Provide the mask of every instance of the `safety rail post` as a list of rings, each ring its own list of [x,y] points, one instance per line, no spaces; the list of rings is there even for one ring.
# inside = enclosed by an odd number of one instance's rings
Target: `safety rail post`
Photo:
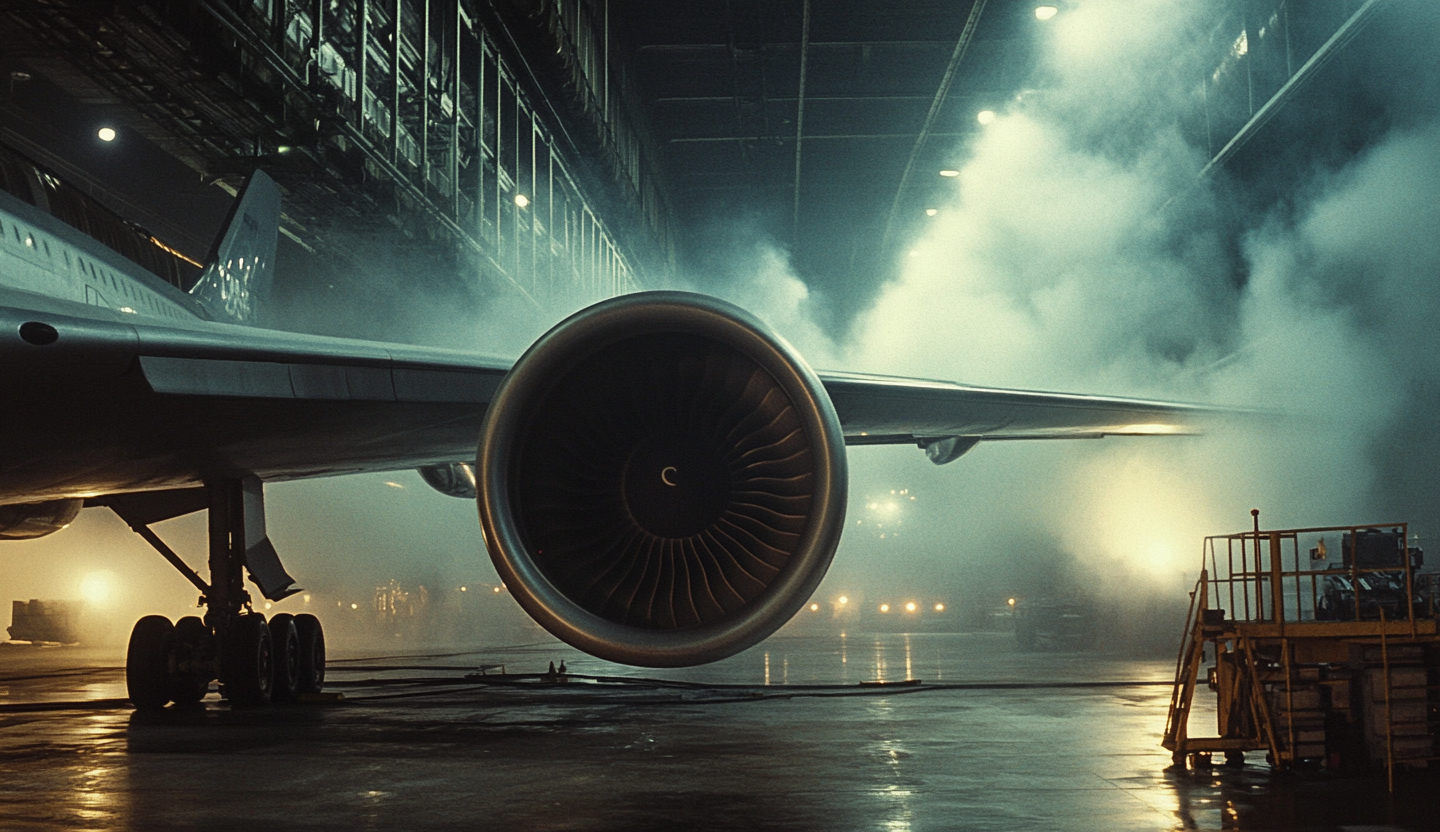
[[[1281,636],[1281,645],[1285,677],[1286,693],[1287,727],[1287,752],[1292,763],[1297,759],[1295,736],[1291,646],[1288,639]]]
[[[1294,567],[1293,576],[1295,587],[1296,613],[1296,621],[1304,621],[1304,609],[1302,593],[1302,573],[1300,559],[1299,533],[1291,534]],[[1312,606],[1312,618],[1313,616],[1313,604]]]
[[[1351,546],[1349,561],[1351,593],[1354,601],[1354,621],[1362,621],[1362,614],[1359,585],[1358,555],[1357,551],[1358,543],[1358,527],[1352,526],[1349,531]],[[1343,538],[1342,539],[1342,558],[1344,549]]]
[[[1394,793],[1394,763],[1393,740],[1392,694],[1390,665],[1388,659],[1388,637],[1384,607],[1381,603],[1379,610],[1384,692],[1385,698],[1386,745],[1387,786],[1390,793]]]
[[[1401,525],[1402,541],[1402,551],[1403,561],[1405,565],[1407,609],[1411,639],[1418,635],[1414,603],[1413,566],[1409,543],[1408,524]]]
[[[1254,576],[1256,583],[1256,609],[1254,620],[1260,621],[1265,619],[1265,603],[1263,589],[1263,582],[1264,568],[1262,564],[1261,545],[1261,533],[1258,519],[1259,509],[1252,509],[1252,516],[1254,527],[1253,536]]]
[[[1239,615],[1234,616],[1235,620],[1252,620],[1249,592],[1247,550],[1243,537],[1239,542],[1240,546],[1241,569],[1239,579],[1244,609],[1244,618]],[[1236,581],[1234,567],[1234,549],[1237,542],[1233,537],[1227,541],[1231,561],[1229,575],[1232,597],[1232,610],[1234,607],[1234,585]]]
[[[1285,630],[1282,553],[1281,537],[1279,532],[1269,532],[1271,596],[1272,615],[1279,628],[1279,634],[1283,639]]]

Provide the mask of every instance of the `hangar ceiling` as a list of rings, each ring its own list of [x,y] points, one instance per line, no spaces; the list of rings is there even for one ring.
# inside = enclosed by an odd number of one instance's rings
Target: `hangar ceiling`
[[[611,8],[681,221],[694,231],[735,216],[759,225],[789,250],[802,275],[839,282],[855,270],[874,271],[905,220],[924,212],[941,181],[938,171],[956,165],[952,154],[962,138],[979,127],[975,113],[1011,98],[1030,74],[1037,24],[1033,3],[929,1],[897,4],[874,0],[811,0],[781,3],[758,0],[714,0],[692,3],[621,2]]]

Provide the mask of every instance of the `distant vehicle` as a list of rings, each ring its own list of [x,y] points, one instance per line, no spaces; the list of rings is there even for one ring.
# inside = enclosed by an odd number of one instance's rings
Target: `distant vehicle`
[[[1401,532],[1370,528],[1342,536],[1342,563],[1330,569],[1358,570],[1354,575],[1324,575],[1315,613],[1316,620],[1380,620],[1382,611],[1386,620],[1404,620],[1409,614],[1406,581],[1406,558],[1414,571],[1423,566],[1423,550],[1407,546]],[[1435,614],[1435,575],[1414,575],[1413,586],[1408,590],[1416,618],[1433,618]]]
[[[15,600],[12,605],[12,622],[7,631],[11,640],[38,643],[74,644],[81,641],[80,621],[83,610],[83,601],[52,600],[48,601],[32,599],[28,601]]]
[[[1083,648],[1092,642],[1094,633],[1094,617],[1089,605],[1073,601],[1054,601],[1047,598],[1029,601],[1016,601],[1013,614],[1017,646],[1023,650],[1051,649],[1056,650],[1074,650]]]

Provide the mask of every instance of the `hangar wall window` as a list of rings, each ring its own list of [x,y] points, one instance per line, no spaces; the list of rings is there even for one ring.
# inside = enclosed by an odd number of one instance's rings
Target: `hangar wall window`
[[[572,172],[572,164],[510,62],[473,0],[330,0],[320,4],[250,0],[241,10],[257,41],[279,54],[290,72],[309,81],[309,89],[326,88],[336,111],[363,138],[367,177],[398,179],[406,199],[423,201],[442,216],[483,273],[493,276],[542,304],[586,302],[641,288],[636,266]],[[617,125],[611,138],[633,185],[649,184],[640,173],[639,141],[632,130]],[[536,8],[560,21],[565,3],[546,2]],[[667,217],[656,209],[652,225],[659,228]]]

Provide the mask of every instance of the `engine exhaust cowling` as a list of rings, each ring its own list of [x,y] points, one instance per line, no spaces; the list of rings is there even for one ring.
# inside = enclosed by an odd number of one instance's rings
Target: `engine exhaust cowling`
[[[477,503],[487,546],[501,578],[527,612],[559,639],[601,658],[640,666],[684,666],[716,661],[761,641],[797,612],[824,576],[843,530],[847,480],[842,432],[826,390],[793,349],[743,310],[704,295],[650,291],[605,301],[575,314],[538,339],[506,376],[484,417],[477,458]]]

